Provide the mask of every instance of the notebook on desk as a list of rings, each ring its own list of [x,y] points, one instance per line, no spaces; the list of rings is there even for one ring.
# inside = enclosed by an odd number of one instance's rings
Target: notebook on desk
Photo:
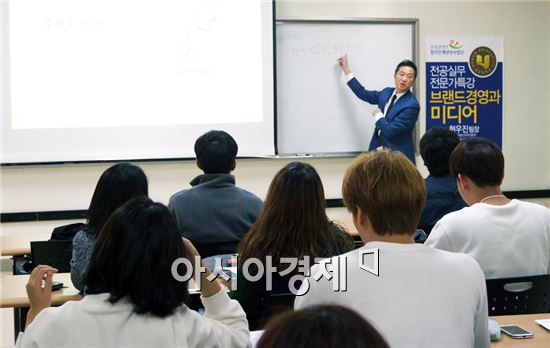
[[[534,321],[538,323],[541,326],[547,330],[550,331],[550,319],[535,319]]]

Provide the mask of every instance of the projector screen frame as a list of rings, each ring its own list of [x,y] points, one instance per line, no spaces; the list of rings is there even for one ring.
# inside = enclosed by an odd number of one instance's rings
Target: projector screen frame
[[[209,129],[221,129],[226,130],[235,137],[239,145],[239,153],[237,157],[241,159],[254,158],[266,158],[277,156],[277,128],[276,66],[275,62],[276,52],[275,34],[276,12],[276,0],[260,0],[262,12],[269,6],[271,12],[270,17],[261,16],[268,19],[262,22],[262,31],[269,25],[271,42],[262,43],[270,45],[271,54],[265,56],[266,51],[261,55],[268,60],[263,62],[264,71],[271,71],[271,93],[267,93],[272,96],[268,102],[264,97],[264,111],[269,110],[272,114],[271,119],[265,124],[271,124],[270,139],[266,144],[270,144],[271,150],[267,151],[260,151],[256,154],[244,153],[240,155],[242,149],[241,142],[232,131],[222,127],[213,127]],[[112,163],[125,161],[130,162],[160,162],[189,161],[195,159],[194,154],[179,156],[175,155],[154,157],[148,156],[120,156],[112,157],[108,156],[99,158],[89,159],[70,158],[66,160],[25,160],[21,161],[5,159],[5,147],[2,143],[0,155],[0,167],[19,166],[74,164]],[[1,127],[11,124],[10,77],[9,51],[0,55],[3,61],[0,72],[3,80],[8,80],[0,85],[0,99],[2,120]],[[10,46],[9,22],[9,9],[10,1],[3,1],[1,15],[2,24],[1,43],[0,48],[4,53]],[[66,146],[71,146],[69,141]],[[58,138],[53,141],[60,141]],[[189,145],[184,148],[189,149]],[[264,114],[264,123],[266,115]]]

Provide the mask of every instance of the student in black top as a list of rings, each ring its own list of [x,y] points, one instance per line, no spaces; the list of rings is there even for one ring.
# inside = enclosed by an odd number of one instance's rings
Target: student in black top
[[[426,234],[430,233],[434,225],[445,215],[451,212],[462,209],[467,206],[458,192],[456,180],[451,174],[449,168],[449,159],[451,154],[455,147],[459,144],[460,140],[457,134],[445,128],[432,128],[424,134],[420,141],[420,152],[425,165],[430,173],[425,179],[426,188],[427,194],[425,207],[422,213],[418,228],[423,230]]]

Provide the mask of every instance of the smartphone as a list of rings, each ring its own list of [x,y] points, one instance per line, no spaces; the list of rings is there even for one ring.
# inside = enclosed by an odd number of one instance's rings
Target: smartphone
[[[501,325],[500,327],[502,332],[513,338],[528,338],[533,337],[533,333],[530,332],[517,325]]]
[[[63,284],[62,282],[58,282],[54,281],[53,283],[52,281],[52,291],[61,290],[59,289],[63,288]]]

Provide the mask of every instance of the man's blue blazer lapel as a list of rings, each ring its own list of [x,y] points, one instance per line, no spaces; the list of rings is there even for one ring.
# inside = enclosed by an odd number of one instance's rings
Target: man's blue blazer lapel
[[[385,116],[388,121],[394,120],[393,119],[403,108],[407,107],[409,103],[408,103],[411,93],[412,92],[408,91],[407,92],[398,99],[397,99],[389,113],[390,114]]]
[[[386,104],[390,98],[393,93],[394,89],[395,88],[386,88],[379,93],[379,107],[382,111],[383,113]]]

